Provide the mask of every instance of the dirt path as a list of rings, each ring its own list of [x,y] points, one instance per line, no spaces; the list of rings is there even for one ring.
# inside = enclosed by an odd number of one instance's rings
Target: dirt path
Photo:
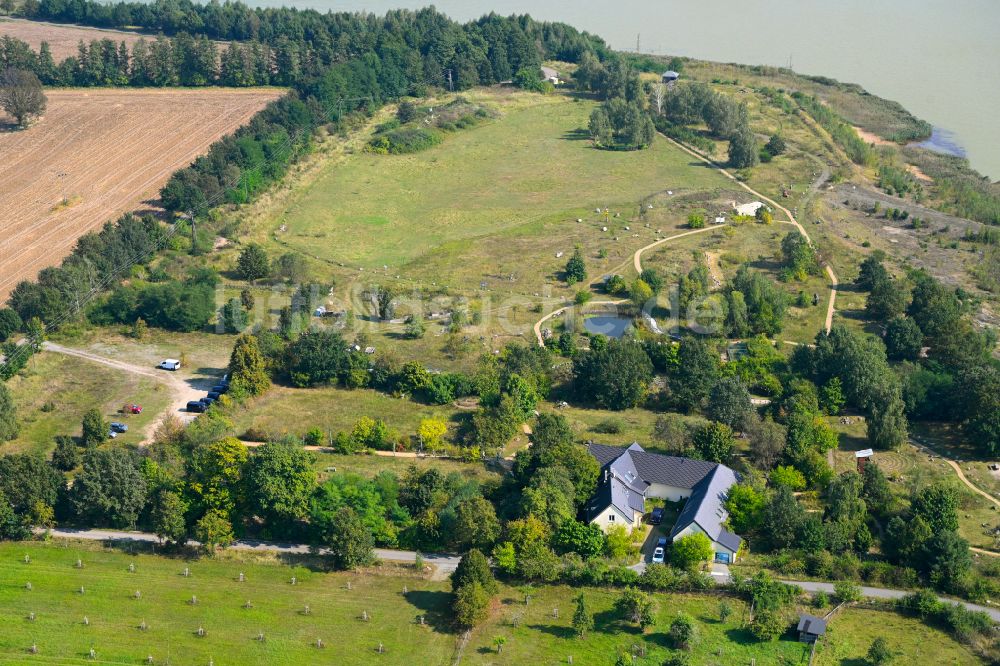
[[[811,236],[788,209],[772,199],[751,188],[739,180],[720,165],[702,154],[669,137],[662,135],[669,142],[691,156],[714,167],[724,176],[746,191],[771,205],[775,209],[781,211],[789,219],[777,221],[793,225],[812,244]],[[691,235],[714,230],[720,228],[717,224],[703,228],[680,233],[656,241],[636,250],[633,256],[633,267],[637,273],[643,272],[641,258],[644,253],[670,241]],[[826,264],[825,271],[830,279],[831,291],[825,321],[825,330],[829,333],[832,327],[832,322],[835,309],[835,302],[839,281],[831,266]],[[533,326],[538,345],[545,346],[541,330],[542,324],[551,318],[562,314],[571,306],[567,304],[544,316]],[[825,168],[813,184],[814,190],[819,188],[829,176],[829,169]],[[593,304],[604,304],[619,303],[623,301],[604,302],[593,302]]]
[[[175,414],[185,422],[192,420],[196,414],[185,412],[187,402],[200,399],[210,387],[211,379],[184,379],[172,373],[101,356],[93,353],[45,341],[43,350],[54,353],[72,356],[103,365],[125,372],[149,377],[167,386],[171,392],[171,400],[168,407],[161,416],[150,422],[143,434],[142,445],[151,440],[156,429],[168,414]]]
[[[705,261],[711,277],[713,284],[711,291],[715,291],[722,288],[725,280],[720,264],[720,257],[721,253],[718,251],[706,251],[704,254]]]
[[[670,142],[685,152],[707,164],[714,166],[720,173],[735,183],[743,189],[769,204],[786,215],[789,223],[796,227],[799,232],[812,244],[811,238],[805,229],[788,209],[772,199],[758,192],[739,180],[720,165],[702,154],[680,143],[669,137],[664,137]],[[825,270],[831,282],[831,293],[825,323],[825,328],[827,332],[831,331],[837,290],[839,283],[838,279],[831,266],[827,263]]]
[[[541,328],[546,321],[554,317],[561,315],[569,309],[572,305],[565,305],[546,315],[536,322],[534,326],[534,332],[539,345],[544,347],[545,343]],[[615,305],[626,302],[625,299],[610,301],[592,301],[586,304],[587,306],[600,305]]]

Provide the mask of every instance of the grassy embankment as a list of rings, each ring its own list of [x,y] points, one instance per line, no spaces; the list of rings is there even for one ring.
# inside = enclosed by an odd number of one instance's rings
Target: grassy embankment
[[[0,641],[0,658],[12,662],[89,663],[89,650],[93,647],[100,662],[136,664],[152,654],[156,663],[193,664],[305,663],[366,664],[375,662],[440,665],[454,663],[461,636],[449,626],[449,583],[431,581],[411,570],[392,567],[379,571],[326,573],[309,557],[282,564],[270,556],[226,553],[216,558],[186,558],[126,553],[104,549],[93,543],[0,543],[0,606],[4,618]],[[616,592],[604,589],[549,586],[532,588],[530,604],[524,605],[523,590],[504,587],[487,623],[473,631],[458,664],[564,663],[571,654],[576,663],[612,663],[618,651],[642,645],[648,655],[642,663],[659,663],[674,650],[666,632],[678,611],[695,617],[700,636],[692,651],[692,665],[701,666],[718,663],[805,664],[808,649],[789,635],[775,642],[757,643],[741,626],[748,610],[742,602],[730,600],[734,613],[725,623],[718,620],[719,598],[711,595],[657,594],[656,626],[644,635],[617,619],[612,610]],[[828,643],[820,653],[820,664],[854,663],[862,657],[874,636],[888,636],[899,656],[952,664],[980,664],[966,648],[918,621],[882,611],[846,609],[832,619]],[[573,597],[582,590],[596,621],[595,630],[582,639],[572,636]],[[494,638],[505,637],[502,654],[495,653]],[[33,643],[39,648],[37,656],[27,653]],[[380,657],[376,651],[380,642],[386,651]],[[181,575],[187,566],[191,577]]]

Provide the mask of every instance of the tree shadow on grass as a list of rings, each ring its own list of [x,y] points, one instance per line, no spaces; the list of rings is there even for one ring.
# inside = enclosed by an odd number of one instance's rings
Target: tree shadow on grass
[[[574,141],[589,140],[591,137],[589,131],[584,128],[577,128],[566,132],[559,138],[569,141]]]
[[[725,631],[725,634],[730,641],[739,645],[749,645],[756,644],[760,642],[749,630],[741,627],[735,627]]]
[[[573,638],[575,635],[575,631],[570,627],[555,625],[532,624],[526,626],[530,629],[544,633],[563,639]]]
[[[405,600],[419,610],[426,624],[436,631],[450,634],[454,628],[450,616],[451,594],[443,591],[423,590],[411,590],[404,595]]]
[[[594,621],[595,631],[604,632],[618,632],[637,636],[642,634],[642,630],[638,626],[624,621],[621,617],[615,610],[612,609],[594,614]]]

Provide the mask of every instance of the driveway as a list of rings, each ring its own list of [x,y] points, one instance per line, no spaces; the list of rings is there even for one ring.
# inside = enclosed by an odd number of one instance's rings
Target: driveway
[[[167,415],[171,413],[175,414],[185,423],[190,422],[197,415],[186,411],[186,402],[198,400],[203,397],[218,378],[199,378],[183,379],[172,372],[133,364],[116,359],[108,358],[94,353],[49,342],[43,342],[43,349],[49,352],[76,357],[129,373],[149,377],[166,385],[171,393],[171,401],[166,411],[150,423],[143,435],[144,441],[140,445],[144,444],[151,440],[156,429]]]

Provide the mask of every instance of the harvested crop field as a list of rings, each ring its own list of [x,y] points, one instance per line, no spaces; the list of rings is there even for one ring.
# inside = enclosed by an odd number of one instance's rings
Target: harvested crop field
[[[0,22],[0,36],[10,36],[26,42],[37,51],[42,41],[48,42],[54,59],[57,63],[68,57],[78,55],[78,44],[81,40],[89,44],[91,40],[110,39],[117,43],[126,42],[130,47],[143,36],[149,41],[156,38],[135,32],[104,29],[80,26],[55,24],[21,19],[3,18]]]
[[[126,212],[155,209],[159,190],[173,172],[206,151],[211,143],[247,122],[258,110],[284,93],[279,89],[204,89],[156,90],[47,90],[48,109],[44,117],[26,130],[0,133],[0,180],[3,184],[0,206],[3,233],[0,237],[0,301],[4,300],[19,280],[33,278],[41,268],[57,263],[71,251],[77,238]]]

